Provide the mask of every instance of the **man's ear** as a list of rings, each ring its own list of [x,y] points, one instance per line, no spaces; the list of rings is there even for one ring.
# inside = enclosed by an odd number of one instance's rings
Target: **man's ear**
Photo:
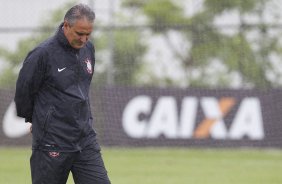
[[[65,20],[63,24],[63,28],[66,29],[71,26],[70,25],[66,20]]]

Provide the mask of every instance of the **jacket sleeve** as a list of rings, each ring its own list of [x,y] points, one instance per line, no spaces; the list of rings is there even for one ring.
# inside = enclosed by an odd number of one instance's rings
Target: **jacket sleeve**
[[[25,118],[26,123],[27,122],[32,122],[32,117],[35,97],[39,90],[43,82],[46,65],[44,61],[46,59],[44,56],[42,49],[37,48],[29,53],[24,61],[17,80],[16,87],[15,98],[14,98],[16,106],[17,114],[20,117]]]

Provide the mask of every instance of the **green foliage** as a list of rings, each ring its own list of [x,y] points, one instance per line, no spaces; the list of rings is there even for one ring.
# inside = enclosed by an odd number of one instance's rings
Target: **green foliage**
[[[95,74],[94,79],[95,86],[100,86],[107,85],[108,81],[107,82],[108,72],[112,75],[113,81],[112,81],[114,85],[121,85],[125,86],[136,85],[138,82],[138,75],[141,71],[143,66],[142,59],[142,55],[145,53],[146,49],[145,45],[140,42],[140,36],[138,32],[129,30],[127,31],[122,30],[120,31],[115,31],[113,34],[113,40],[109,40],[108,33],[95,37],[95,42],[97,46],[96,50],[98,51],[97,54],[96,66],[97,70]],[[113,52],[112,63],[112,69],[110,72],[107,65],[104,70],[100,70],[105,62],[105,59],[102,58],[101,53],[105,55],[104,51]],[[108,43],[110,41],[113,46],[113,51],[109,50]]]
[[[178,62],[181,67],[176,72],[182,73],[184,77],[180,84],[189,87],[232,87],[232,83],[234,75],[239,76],[240,87],[245,88],[264,88],[277,87],[282,85],[282,74],[272,60],[274,54],[280,64],[282,60],[282,46],[277,38],[282,32],[280,29],[275,35],[271,34],[273,28],[260,20],[265,10],[270,5],[270,0],[204,0],[202,8],[189,17],[184,10],[185,1],[169,0],[122,0],[122,10],[114,15],[118,23],[135,24],[139,16],[147,19],[141,19],[150,25],[145,29],[152,33],[162,37],[166,42],[175,59],[173,62]],[[149,66],[144,66],[144,56],[148,50],[149,42],[145,42],[149,37],[144,36],[143,32],[138,29],[102,29],[94,31],[96,34],[94,38],[96,47],[96,52],[97,56],[94,81],[96,85],[106,85],[108,82],[107,78],[111,75],[114,85],[136,85],[140,84],[170,86],[179,86],[180,82],[166,76],[162,78],[155,76]],[[54,32],[55,28],[62,19],[64,12],[72,3],[70,3],[52,13],[52,16],[48,17],[41,26],[42,30],[21,41],[15,51],[10,51],[0,46],[0,56],[6,61],[5,65],[5,69],[0,75],[0,86],[13,86],[15,82],[17,73],[21,62],[29,51],[40,42],[48,37]],[[228,34],[224,33],[223,28],[215,25],[214,21],[224,14],[235,13],[237,14],[240,21],[238,27],[231,27],[234,33]],[[180,51],[172,41],[170,36],[171,32],[177,33],[183,43],[190,45]],[[249,16],[255,17],[260,21],[255,25],[250,25],[244,20]],[[225,71],[220,71],[218,68],[213,66],[214,61],[220,62]],[[150,79],[145,82],[139,81],[142,75]],[[125,15],[123,10],[131,11],[132,16]],[[107,65],[112,57],[112,68]],[[99,23],[96,22],[96,27],[101,28]],[[111,58],[107,56],[110,51],[112,55]],[[256,35],[251,40],[249,35]],[[54,30],[46,29],[54,26]],[[211,67],[214,72],[210,72]]]
[[[145,3],[149,1],[147,0],[122,0],[121,6],[122,5],[123,7],[132,8],[130,9],[138,8],[142,8],[140,7],[144,6]]]
[[[168,44],[174,55],[183,67],[181,72],[186,74],[186,86],[197,87],[231,87],[231,82],[222,82],[232,80],[232,75],[237,74],[241,77],[241,87],[269,88],[281,85],[277,80],[270,80],[267,75],[272,72],[276,76],[282,76],[278,72],[274,70],[273,62],[270,58],[274,53],[281,59],[281,45],[279,45],[277,39],[270,34],[271,26],[268,26],[262,22],[255,26],[248,26],[244,21],[246,16],[252,16],[260,18],[270,1],[256,0],[207,0],[203,1],[203,8],[190,17],[184,14],[185,10],[179,1],[169,0],[165,0],[147,1],[135,3],[131,0],[126,0],[125,6],[128,8],[138,8],[148,18],[149,22],[157,26],[152,26],[152,31],[159,35],[163,35],[163,38],[169,41],[168,33],[171,31],[177,31],[183,40],[191,46],[185,51],[180,52],[172,46]],[[237,12],[241,22],[236,32],[232,34],[224,34],[221,29],[214,24],[214,20],[224,13],[227,14],[232,11]],[[227,69],[225,74],[218,70],[218,76],[210,75],[206,72],[214,60],[220,61]],[[252,40],[247,37],[254,32],[257,32],[257,36]],[[217,78],[219,82],[209,82],[211,78]],[[192,75],[193,71],[196,71],[202,75]],[[166,25],[162,27],[158,27],[159,24]],[[214,72],[218,69],[214,67]],[[170,81],[167,85],[171,85]]]
[[[241,12],[247,13],[253,10],[257,7],[256,6],[263,2],[264,0],[225,0],[205,0],[205,6],[209,12],[210,11],[214,13],[212,14],[219,14],[225,11],[234,10],[238,10]]]
[[[120,85],[134,85],[138,79],[137,80],[136,75],[140,69],[142,65],[142,57],[141,57],[145,52],[146,49],[144,45],[139,42],[138,32],[126,31],[117,31],[115,34],[115,43],[113,60],[114,66],[114,72],[115,84]]]
[[[140,34],[136,31],[115,31],[114,34],[113,40],[109,40],[108,34],[110,30],[103,32],[99,32],[97,29],[97,37],[91,39],[95,41],[97,57],[95,71],[95,78],[94,76],[95,85],[106,85],[109,71],[114,80],[114,84],[125,85],[132,85],[136,84],[138,80],[137,76],[142,68],[142,55],[145,53],[146,49],[145,45],[140,43]],[[32,50],[35,46],[52,35],[56,30],[58,25],[62,20],[66,9],[70,8],[75,2],[71,2],[49,14],[52,14],[46,18],[40,26],[40,30],[32,35],[20,41],[15,51],[8,50],[3,47],[0,47],[0,56],[9,64],[0,75],[0,86],[7,87],[14,86],[21,63],[26,56],[28,52]],[[106,52],[104,51],[113,52],[113,69],[111,72],[107,67],[103,70],[99,69],[106,61],[104,57],[98,58]],[[113,50],[109,50],[109,41],[114,44]],[[96,27],[99,27],[99,23],[96,23]]]
[[[44,23],[41,25],[39,30],[37,32],[33,32],[32,35],[21,40],[19,42],[15,50],[13,51],[9,50],[2,46],[0,46],[0,57],[4,59],[5,62],[6,60],[6,65],[0,75],[0,86],[3,87],[14,87],[21,64],[24,59],[29,51],[30,51],[37,45],[41,42],[46,39],[53,34],[57,28],[58,24],[63,21],[62,19],[64,12],[64,10],[70,7],[73,3],[74,2],[69,2],[71,3],[67,3],[64,7],[59,8],[53,12],[49,13],[52,15],[41,21]],[[50,28],[54,28],[55,29],[50,29]]]
[[[155,0],[153,1],[149,1],[144,5],[143,10],[150,20],[152,24],[156,24],[169,25],[184,23],[186,22],[186,20],[183,14],[182,8],[178,6],[170,1],[159,0]]]

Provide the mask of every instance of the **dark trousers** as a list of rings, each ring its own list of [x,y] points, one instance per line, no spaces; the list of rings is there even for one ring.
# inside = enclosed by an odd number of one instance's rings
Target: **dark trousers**
[[[51,151],[33,150],[32,155],[30,160],[32,180],[32,184],[66,184],[70,171],[72,173],[75,184],[111,184],[107,174],[101,155],[100,151],[91,148],[78,152],[57,152]]]

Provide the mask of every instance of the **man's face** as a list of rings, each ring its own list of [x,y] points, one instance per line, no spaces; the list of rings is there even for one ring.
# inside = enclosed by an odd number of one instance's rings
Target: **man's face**
[[[74,25],[71,26],[67,21],[65,21],[63,26],[64,28],[64,33],[68,41],[73,48],[78,49],[82,48],[86,43],[88,40],[93,29],[93,23],[89,22],[85,17],[84,19],[80,19],[75,22]]]

